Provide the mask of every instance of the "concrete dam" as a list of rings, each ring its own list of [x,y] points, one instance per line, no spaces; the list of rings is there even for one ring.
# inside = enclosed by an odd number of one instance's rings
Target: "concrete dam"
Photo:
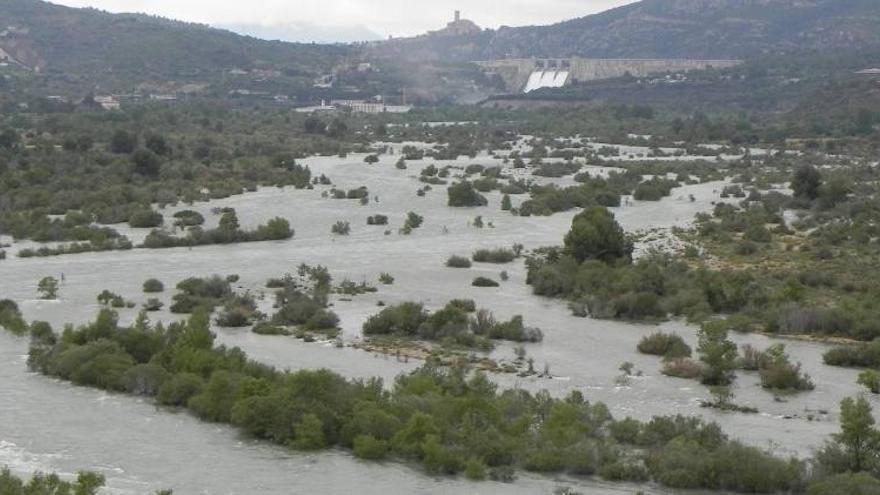
[[[511,59],[474,62],[490,74],[497,74],[505,83],[507,91],[514,93],[529,92],[542,88],[554,88],[574,83],[615,78],[629,74],[635,77],[644,77],[654,73],[675,72],[683,72],[713,68],[727,68],[741,64],[742,60],[648,59],[597,59],[569,58],[567,59]]]

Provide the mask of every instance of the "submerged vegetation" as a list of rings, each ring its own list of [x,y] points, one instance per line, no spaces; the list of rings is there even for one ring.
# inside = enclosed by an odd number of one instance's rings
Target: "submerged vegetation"
[[[31,327],[32,342],[28,362],[31,369],[83,385],[150,397],[165,406],[184,407],[203,420],[234,424],[250,435],[301,450],[323,449],[335,446],[351,449],[356,456],[369,460],[396,459],[418,462],[429,473],[510,480],[512,468],[537,472],[597,475],[608,480],[653,481],[674,488],[705,488],[751,493],[802,492],[813,481],[812,490],[826,489],[826,478],[867,470],[880,452],[863,439],[880,434],[874,427],[869,404],[861,399],[842,402],[842,431],[816,456],[817,469],[810,475],[803,461],[776,458],[764,451],[730,440],[716,425],[685,417],[658,417],[644,423],[630,419],[614,420],[603,403],[590,404],[578,391],[558,400],[543,392],[534,395],[522,390],[500,391],[480,373],[469,373],[463,368],[440,368],[429,365],[397,379],[389,390],[378,380],[347,380],[328,370],[281,372],[248,359],[241,350],[215,346],[207,312],[200,307],[187,322],[153,325],[142,315],[132,327],[121,327],[112,310],[102,310],[94,322],[56,335],[48,324],[36,322]],[[465,314],[457,302],[429,316],[420,305],[408,303],[388,310],[367,326],[378,331],[443,334]],[[513,321],[489,327],[491,333],[522,325]],[[868,483],[874,478],[845,478],[848,483]]]

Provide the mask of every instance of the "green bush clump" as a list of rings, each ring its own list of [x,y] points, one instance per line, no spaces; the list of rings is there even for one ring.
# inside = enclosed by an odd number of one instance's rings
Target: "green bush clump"
[[[30,479],[22,479],[12,473],[9,468],[3,467],[0,471],[0,492],[4,495],[97,495],[101,489],[105,486],[106,480],[103,475],[93,472],[82,471],[78,472],[75,481],[67,481],[62,479],[56,474],[35,473]]]
[[[128,222],[132,228],[154,228],[162,225],[164,219],[162,214],[151,209],[145,209],[133,212],[129,217]]]
[[[24,319],[17,304],[13,301],[8,299],[2,299],[0,302],[0,325],[15,335],[24,335],[28,330],[28,326]]]
[[[488,200],[476,190],[471,182],[467,181],[464,181],[450,185],[447,189],[448,195],[448,206],[455,207],[474,207],[485,206],[488,204]]]
[[[471,299],[453,299],[448,304],[461,310],[465,312],[470,313],[475,312],[477,309],[475,301]]]
[[[203,225],[205,221],[204,215],[194,210],[183,210],[177,212],[173,215],[174,220],[174,226],[181,228]]]
[[[280,326],[300,326],[303,330],[335,333],[338,327],[339,319],[335,313],[327,309],[322,297],[309,296],[295,288],[287,288],[276,293],[276,304],[277,310],[270,320],[273,325]]]
[[[764,357],[759,360],[759,371],[762,387],[768,389],[782,390],[805,391],[814,389],[814,385],[809,376],[802,371],[800,363],[796,364],[791,363],[789,357],[785,352],[785,347],[781,344],[777,344],[764,351]]]
[[[880,341],[866,343],[857,345],[847,345],[835,347],[828,351],[823,356],[824,363],[832,366],[853,367],[866,367],[875,368],[880,367]]]
[[[153,278],[146,280],[143,284],[143,292],[148,293],[159,293],[164,291],[164,284],[160,280]]]
[[[677,181],[656,177],[638,184],[633,194],[634,199],[642,201],[658,201],[665,197],[670,196],[672,189],[680,185]]]
[[[478,287],[489,288],[496,287],[500,286],[499,282],[487,277],[479,276],[474,279],[471,286]]]
[[[474,252],[472,256],[473,261],[478,262],[494,263],[499,264],[508,263],[516,259],[516,255],[513,250],[504,248],[498,248],[496,249],[480,249]]]
[[[346,236],[350,234],[351,228],[349,222],[345,221],[338,221],[332,225],[331,229],[331,233],[338,235]]]
[[[370,317],[363,325],[363,331],[365,335],[388,335],[393,334],[397,335],[410,336],[417,335],[419,328],[427,320],[427,313],[424,309],[423,305],[416,303],[409,302],[393,306],[386,307],[376,315]]]
[[[543,177],[557,178],[575,174],[582,168],[582,164],[573,162],[554,162],[552,163],[544,163],[539,166],[533,171],[533,175]]]
[[[454,255],[449,257],[446,262],[446,267],[457,268],[471,268],[472,264],[470,259],[462,256]]]
[[[375,225],[379,226],[383,225],[387,225],[389,220],[387,216],[377,214],[367,218],[367,225]]]
[[[259,322],[252,328],[252,332],[261,335],[290,335],[290,331],[285,328],[281,326],[275,325],[271,323],[263,321],[264,322]]]
[[[207,278],[189,278],[178,283],[177,289],[181,292],[172,297],[174,302],[170,308],[172,313],[192,313],[197,307],[202,306],[213,308],[221,304],[223,300],[232,294],[232,290],[228,281],[225,278],[215,275]]]
[[[657,332],[643,338],[639,343],[637,348],[640,353],[652,355],[661,356],[667,359],[678,359],[691,357],[692,351],[683,338],[676,334],[666,334],[661,332]]]

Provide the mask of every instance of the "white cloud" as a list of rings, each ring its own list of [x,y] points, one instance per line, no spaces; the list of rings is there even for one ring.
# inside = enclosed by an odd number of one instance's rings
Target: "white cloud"
[[[635,0],[488,0],[449,1],[407,0],[135,0],[53,0],[64,5],[81,7],[88,6],[116,12],[144,12],[182,20],[219,25],[244,24],[258,24],[266,26],[288,25],[292,23],[303,23],[332,28],[367,28],[382,35],[406,36],[418,34],[441,27],[451,19],[454,9],[462,10],[464,17],[473,20],[481,26],[495,28],[501,25],[547,24],[602,11],[612,7],[630,3]]]

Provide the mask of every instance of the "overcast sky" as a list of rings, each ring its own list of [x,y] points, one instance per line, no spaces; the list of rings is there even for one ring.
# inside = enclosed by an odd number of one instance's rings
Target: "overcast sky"
[[[513,26],[535,24],[546,24],[598,12],[634,1],[629,0],[407,0],[51,0],[56,3],[79,7],[89,6],[113,12],[143,12],[183,20],[227,27],[240,26],[263,27],[262,33],[303,32],[314,31],[316,37],[336,37],[340,41],[347,41],[373,33],[379,37],[413,35],[441,27],[452,18],[454,9],[462,10],[463,17],[474,21],[482,27],[496,28],[502,25]],[[279,34],[264,34],[264,36],[282,36]],[[325,38],[314,41],[330,41]]]

